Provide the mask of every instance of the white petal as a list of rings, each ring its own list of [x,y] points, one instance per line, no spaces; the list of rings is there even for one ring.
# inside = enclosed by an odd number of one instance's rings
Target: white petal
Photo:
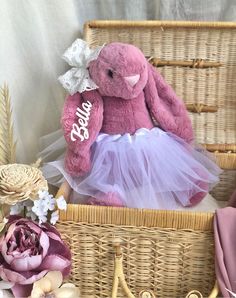
[[[70,288],[75,288],[76,286],[74,284],[70,283],[65,283],[60,287],[63,288],[63,287]]]
[[[51,291],[52,291],[60,287],[63,281],[63,276],[61,272],[59,271],[49,271],[46,275],[45,277],[49,279],[51,282]]]
[[[13,287],[14,285],[15,284],[11,282],[3,281],[1,279],[0,284],[0,289],[9,289]]]
[[[14,298],[14,297],[9,291],[5,290],[0,290],[0,298]]]
[[[61,210],[66,210],[67,208],[67,203],[63,196],[61,196],[56,200],[58,208]]]
[[[47,222],[47,217],[43,215],[39,216],[38,215],[39,220],[39,224],[41,224]]]
[[[55,296],[57,298],[79,298],[80,296],[79,289],[75,287],[76,288],[67,287],[63,287],[58,289],[57,289],[52,292]]]
[[[38,191],[39,199],[43,199],[44,197],[48,195],[48,191],[44,190],[40,191],[42,190]]]
[[[55,225],[59,218],[59,211],[57,210],[55,211],[51,214],[50,224],[51,223],[53,225]]]
[[[32,207],[32,211],[39,217],[45,215],[43,216],[47,215],[48,208],[45,208],[45,204],[43,199],[38,199],[40,200],[35,200],[34,202],[34,206]]]
[[[51,211],[55,209],[56,200],[51,196],[48,202],[48,209]]]
[[[10,207],[10,215],[17,215],[19,214],[23,211],[24,207],[22,203],[18,203]]]

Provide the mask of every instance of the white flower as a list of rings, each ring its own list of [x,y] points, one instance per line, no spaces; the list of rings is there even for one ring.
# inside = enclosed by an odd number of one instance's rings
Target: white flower
[[[51,223],[53,225],[55,225],[59,218],[59,211],[57,210],[55,211],[51,214],[50,224]]]
[[[44,212],[47,212],[49,210],[51,211],[55,209],[55,200],[52,195],[48,193],[48,191],[43,190],[38,192],[39,198],[37,201],[41,201],[41,205],[43,209]]]
[[[49,196],[45,197],[44,202],[44,210],[47,211],[49,210],[52,211],[55,209],[55,205],[56,201],[53,197],[52,195],[47,195]]]
[[[48,191],[44,190],[40,191],[42,190],[38,191],[39,200],[40,199],[42,199],[49,195]]]
[[[10,215],[16,215],[20,214],[23,210],[24,209],[24,205],[22,203],[18,203],[16,204],[11,206],[10,209]]]
[[[39,215],[41,216],[38,216],[40,226],[42,223],[48,222],[47,221],[47,217],[44,215]]]
[[[52,195],[47,192],[49,191],[42,190],[44,191],[39,191],[38,194],[39,199],[26,203],[26,206],[27,212],[26,216],[31,218],[32,220],[36,220],[38,217],[39,223],[40,224],[45,223],[49,217],[50,215],[50,223],[55,224],[59,218],[59,211],[57,210],[53,212],[52,211],[56,209],[56,205],[58,209],[65,210],[66,210],[67,204],[63,196],[60,197],[56,200]]]
[[[56,201],[58,209],[62,210],[66,210],[67,208],[67,203],[64,198],[65,197],[61,196],[57,199],[56,200]]]
[[[38,217],[47,215],[47,212],[45,212],[44,204],[43,200],[35,200],[34,203],[34,207],[33,205],[32,210]]]

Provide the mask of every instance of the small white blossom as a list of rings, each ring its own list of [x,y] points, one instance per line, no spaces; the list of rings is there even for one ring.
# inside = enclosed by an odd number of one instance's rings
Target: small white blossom
[[[50,224],[51,223],[53,225],[55,225],[59,218],[59,211],[57,210],[55,211],[51,214]]]
[[[55,200],[52,195],[47,192],[49,191],[47,191],[43,190],[45,191],[40,191],[38,192],[39,198],[37,201],[41,201],[41,205],[43,209],[44,212],[47,212],[49,210],[51,211],[55,209]]]
[[[53,197],[52,195],[48,195],[44,200],[44,210],[47,211],[49,210],[52,211],[55,209],[55,205],[56,201]]]
[[[40,226],[42,223],[48,222],[47,221],[47,217],[44,215],[39,215],[41,216],[38,216]]]
[[[56,201],[58,209],[62,210],[66,210],[67,208],[67,203],[63,196],[61,196],[57,199],[56,200]]]
[[[34,207],[33,205],[32,210],[38,217],[47,215],[47,212],[45,212],[44,203],[42,200],[35,200],[34,203]]]
[[[24,207],[23,203],[18,203],[10,207],[10,215],[17,215],[21,213],[24,209]]]
[[[53,195],[49,194],[49,192],[45,190],[43,190],[38,192],[38,199],[33,201],[32,200],[28,200],[24,202],[23,203],[22,211],[24,207],[27,211],[26,216],[34,220],[38,219],[39,220],[39,224],[45,223],[50,216],[50,223],[55,224],[59,218],[59,212],[58,210],[54,211],[56,209],[66,210],[67,204],[63,196],[62,196],[57,199],[54,198]],[[15,209],[17,209],[16,206]]]
[[[42,199],[49,195],[48,191],[44,190],[42,190],[38,191],[39,200],[40,199]]]

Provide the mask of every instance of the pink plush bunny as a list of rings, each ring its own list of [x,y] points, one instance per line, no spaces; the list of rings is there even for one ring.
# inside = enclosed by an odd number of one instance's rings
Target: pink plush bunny
[[[154,67],[149,64],[140,50],[132,45],[114,42],[103,47],[97,54],[97,58],[90,61],[87,66],[88,73],[86,78],[93,83],[93,90],[78,92],[72,91],[73,95],[68,96],[65,103],[61,122],[68,147],[65,157],[65,167],[71,178],[69,182],[75,191],[88,197],[88,203],[97,204],[134,207],[172,209],[176,208],[180,205],[188,206],[199,202],[208,191],[210,185],[217,182],[219,169],[204,153],[194,149],[191,144],[193,140],[193,132],[190,120],[183,103]]]

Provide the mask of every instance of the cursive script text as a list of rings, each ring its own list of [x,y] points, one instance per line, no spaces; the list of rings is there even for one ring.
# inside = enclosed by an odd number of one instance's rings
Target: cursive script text
[[[89,137],[89,132],[87,128],[90,115],[90,110],[91,112],[92,105],[90,101],[88,101],[83,103],[82,104],[82,109],[78,107],[76,110],[76,115],[78,118],[78,123],[79,124],[75,123],[72,125],[71,136],[71,140],[73,141],[77,141],[75,140],[80,139],[81,142],[88,139]]]

